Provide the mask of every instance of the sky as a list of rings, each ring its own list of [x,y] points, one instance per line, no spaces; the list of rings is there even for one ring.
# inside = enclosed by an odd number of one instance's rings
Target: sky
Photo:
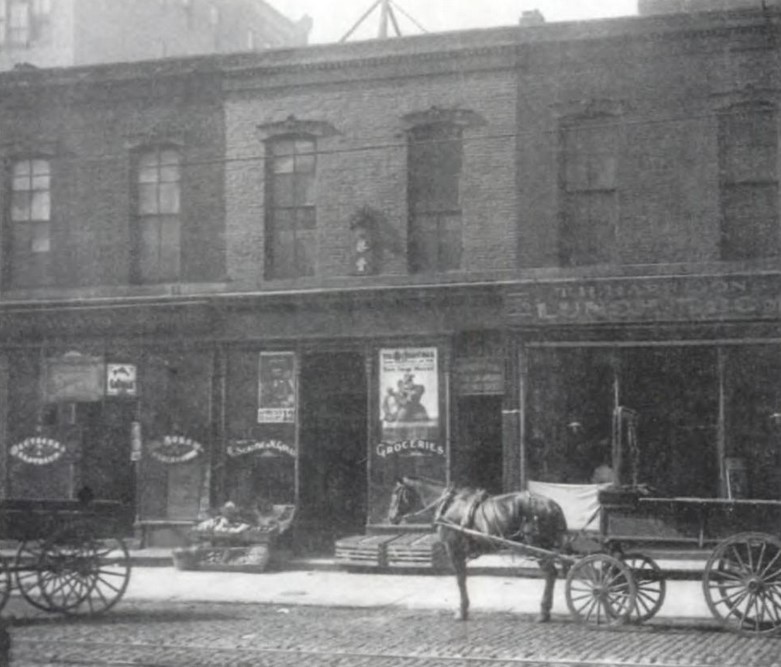
[[[430,32],[516,24],[523,11],[539,9],[547,21],[561,21],[632,15],[636,13],[637,0],[392,0],[403,12],[397,10],[396,14],[403,34],[416,34],[421,32],[411,21],[404,16],[404,11]],[[274,7],[290,18],[296,20],[307,14],[315,21],[310,38],[310,43],[337,42],[373,4],[376,0],[266,0]],[[360,29],[350,39],[366,39],[376,37],[379,24],[379,10],[374,10]]]

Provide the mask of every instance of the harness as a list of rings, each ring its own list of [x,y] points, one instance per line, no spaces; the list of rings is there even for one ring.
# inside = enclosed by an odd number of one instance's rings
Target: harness
[[[490,496],[485,489],[479,489],[472,497],[460,525],[463,528],[471,529],[474,523],[474,519],[479,506]]]
[[[434,518],[434,522],[438,521],[441,517],[443,513],[454,497],[456,489],[452,486],[448,486],[440,496],[430,503],[419,510],[404,515],[401,519],[405,522],[412,518],[423,514],[439,505]]]

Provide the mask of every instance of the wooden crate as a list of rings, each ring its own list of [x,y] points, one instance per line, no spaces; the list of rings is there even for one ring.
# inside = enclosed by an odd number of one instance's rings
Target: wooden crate
[[[396,539],[398,535],[359,535],[346,537],[336,541],[335,548],[336,561],[341,565],[353,567],[387,568],[387,544]]]
[[[419,533],[406,533],[398,536],[387,545],[387,559],[388,567],[392,569],[432,569],[438,571],[446,570],[449,565],[449,561],[444,544],[438,540],[437,535],[432,533],[423,534]]]

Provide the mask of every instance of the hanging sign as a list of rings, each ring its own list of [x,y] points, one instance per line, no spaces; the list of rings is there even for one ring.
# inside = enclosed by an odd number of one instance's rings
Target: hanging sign
[[[102,400],[104,395],[104,362],[102,358],[82,354],[76,351],[72,351],[59,356],[45,360],[44,370],[45,374],[44,393],[47,402],[94,402]]]
[[[295,354],[291,352],[261,352],[259,359],[259,404],[257,418],[258,423],[265,424],[294,424],[296,417]]]
[[[137,378],[137,367],[133,364],[109,363],[106,367],[106,394],[109,396],[125,396],[134,397],[138,395]]]
[[[54,462],[61,458],[66,452],[66,448],[64,444],[56,440],[45,437],[37,436],[27,438],[18,443],[14,444],[10,449],[10,455],[26,463],[34,465],[46,465]]]
[[[203,447],[200,443],[185,436],[179,435],[167,435],[160,439],[151,441],[148,445],[148,450],[151,456],[157,460],[164,463],[179,463],[189,461],[194,459],[203,451]]]

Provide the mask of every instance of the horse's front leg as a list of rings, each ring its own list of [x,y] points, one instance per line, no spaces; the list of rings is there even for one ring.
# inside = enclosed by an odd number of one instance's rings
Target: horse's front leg
[[[541,606],[540,615],[538,620],[542,623],[550,621],[554,590],[557,576],[557,571],[553,559],[547,558],[539,561],[539,565],[545,576],[545,583]]]
[[[469,600],[466,581],[467,575],[467,571],[466,544],[461,540],[448,543],[448,551],[451,563],[455,572],[460,596],[460,606],[459,610],[456,614],[456,618],[463,621],[468,620]]]

